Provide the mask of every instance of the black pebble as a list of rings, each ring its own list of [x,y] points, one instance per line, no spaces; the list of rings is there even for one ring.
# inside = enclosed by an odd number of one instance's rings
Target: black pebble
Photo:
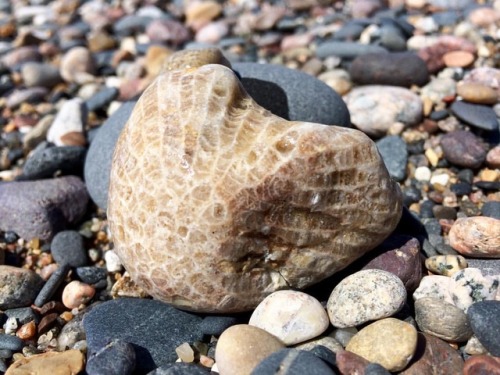
[[[6,334],[0,334],[0,349],[6,349],[14,351],[19,351],[23,348],[24,344],[22,340],[16,336],[14,336]]]
[[[450,187],[451,192],[452,192],[459,196],[469,195],[472,191],[472,187],[470,183],[464,182],[459,182],[452,184]]]
[[[367,375],[391,375],[391,373],[386,369],[384,367],[377,363],[370,363],[365,367],[365,371],[364,374]]]
[[[35,323],[38,323],[40,319],[39,320],[39,315],[30,307],[25,307],[21,308],[17,308],[11,309],[4,311],[5,316],[8,318],[16,318],[17,321],[22,325],[23,325],[31,321],[35,321]]]
[[[376,142],[378,150],[391,177],[397,181],[403,181],[406,174],[406,166],[408,159],[408,154],[405,141],[398,136],[387,136]]]
[[[408,208],[411,204],[416,203],[420,201],[422,197],[421,192],[418,188],[411,186],[403,189],[403,204]]]
[[[494,356],[499,357],[500,355],[500,335],[498,334],[500,331],[500,301],[490,300],[485,300],[487,301],[476,302],[469,307],[467,314],[472,330],[482,345]]]
[[[423,218],[433,218],[433,214],[432,207],[436,204],[430,200],[425,200],[427,201],[423,201],[420,205],[420,217]]]
[[[449,116],[449,112],[446,110],[440,110],[438,111],[434,111],[430,113],[429,118],[432,120],[437,121],[442,120],[448,117]]]
[[[119,93],[118,89],[114,87],[108,87],[100,91],[95,94],[85,102],[86,105],[89,112],[95,111],[103,108],[113,101],[117,97]]]
[[[68,265],[72,267],[80,267],[88,265],[88,259],[87,252],[84,245],[83,238],[78,232],[70,230],[66,231],[63,231],[56,234],[51,243],[51,250],[54,260],[61,265]]]
[[[34,305],[40,307],[44,305],[45,303],[49,302],[52,297],[57,290],[61,285],[65,278],[70,268],[69,266],[65,265],[60,265],[58,269],[51,275],[49,279],[42,288],[39,293],[35,300]]]
[[[115,339],[89,357],[86,367],[86,371],[88,375],[129,375],[134,371],[136,362],[136,354],[132,345],[122,340]]]
[[[335,368],[336,364],[336,357],[335,353],[326,347],[322,345],[316,345],[311,350],[307,350],[311,353],[322,360],[333,368]]]
[[[500,202],[498,201],[487,201],[482,207],[481,212],[483,216],[491,217],[493,218],[500,219]]]
[[[474,185],[484,190],[490,191],[491,190],[500,190],[500,182],[496,181],[477,181],[479,182],[474,183]]]
[[[268,356],[258,364],[251,374],[254,375],[301,375],[305,374],[312,375],[334,375],[335,373],[327,364],[310,352],[301,350],[285,348]]]
[[[230,316],[217,316],[206,316],[201,323],[199,328],[201,332],[205,335],[211,335],[218,336],[222,334],[226,329],[234,325],[239,323],[238,317]]]
[[[79,279],[83,282],[87,284],[92,285],[97,288],[102,288],[106,287],[107,283],[107,271],[105,268],[92,266],[90,267],[80,267],[76,268],[76,273]]]

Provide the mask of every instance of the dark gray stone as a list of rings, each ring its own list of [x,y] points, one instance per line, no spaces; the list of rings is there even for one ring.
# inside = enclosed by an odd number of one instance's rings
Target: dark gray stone
[[[185,342],[193,342],[202,339],[203,335],[198,328],[202,318],[196,315],[181,311],[167,304],[154,300],[125,298],[105,302],[97,306],[84,316],[84,326],[87,338],[88,350],[90,356],[108,343],[111,339],[120,339],[132,344],[135,350],[137,359],[136,372],[142,374],[149,372],[162,365],[174,363],[177,358],[175,348]]]
[[[451,184],[450,188],[451,192],[452,192],[459,196],[469,195],[472,191],[472,186],[470,183],[464,182],[459,182],[457,183]]]
[[[31,88],[21,89],[17,89],[10,94],[7,99],[7,106],[10,108],[15,108],[24,103],[38,103],[44,101],[45,97],[48,93],[48,89],[41,87],[33,87]]]
[[[68,230],[57,233],[53,239],[50,246],[51,252],[54,259],[59,265],[68,265],[71,267],[82,267],[88,265],[88,259],[87,252],[84,245],[83,238],[77,231]]]
[[[162,366],[151,372],[147,375],[206,375],[211,374],[210,370],[202,367],[195,364],[189,363],[177,363],[170,365]]]
[[[8,349],[0,349],[0,358],[3,359],[8,359],[12,357],[13,353],[13,351]]]
[[[58,269],[52,274],[38,294],[34,302],[35,305],[39,307],[43,306],[45,303],[49,302],[52,297],[57,290],[61,285],[70,269],[69,265],[60,265]]]
[[[209,315],[211,316],[206,316],[203,320],[200,325],[200,330],[203,334],[208,335],[220,336],[226,329],[234,325],[239,323],[238,318],[233,316],[225,316]]]
[[[366,22],[360,22],[356,20],[351,21],[347,22],[338,30],[334,34],[333,39],[343,41],[354,41],[358,39],[366,27],[368,26]]]
[[[88,375],[131,375],[134,370],[136,362],[136,358],[135,351],[132,345],[122,340],[116,339],[112,340],[99,350],[90,356],[86,365],[86,371]]]
[[[58,232],[65,229],[68,225],[77,223],[80,218],[86,213],[88,198],[86,187],[82,180],[74,176],[67,176],[59,178],[43,180],[0,183],[0,230],[7,231],[13,231],[26,240],[37,238],[44,240],[49,240]]]
[[[59,69],[55,66],[47,63],[28,62],[23,64],[21,68],[21,74],[23,79],[23,83],[28,87],[32,87],[39,86],[43,87],[50,88],[63,81],[59,73]]]
[[[335,373],[327,364],[310,352],[301,350],[286,348],[272,354],[260,362],[251,373],[253,375],[301,375],[305,374],[312,375],[334,375]]]
[[[477,128],[492,131],[498,131],[499,125],[495,112],[490,106],[468,103],[461,101],[455,101],[450,108],[454,115],[466,123]]]
[[[352,63],[350,67],[350,73],[353,81],[362,85],[376,84],[381,85],[392,85],[396,86],[409,87],[413,85],[422,86],[426,84],[429,80],[429,74],[425,62],[418,56],[411,52],[396,52],[394,53],[371,53],[357,57]]]
[[[88,313],[87,308],[86,312],[79,314],[66,324],[62,328],[57,338],[57,347],[59,351],[66,351],[64,350],[72,349],[75,344],[76,343],[82,340],[85,340],[86,336],[83,324],[83,320],[84,314]]]
[[[151,23],[152,19],[151,17],[145,16],[130,15],[126,15],[118,20],[117,22],[113,24],[114,33],[120,36],[128,36],[137,33],[141,33],[145,32],[147,26]]]
[[[335,368],[336,364],[336,357],[335,353],[326,347],[322,345],[316,345],[311,349],[307,351],[309,352],[317,357],[333,368]]]
[[[477,268],[481,270],[481,272],[484,276],[488,275],[489,276],[495,276],[500,275],[500,259],[476,259],[470,258],[467,259],[468,267],[473,268]]]
[[[89,148],[85,162],[84,175],[88,191],[93,201],[103,210],[107,210],[107,201],[109,182],[109,175],[111,167],[112,157],[116,142],[135,105],[135,102],[125,102],[122,106],[109,117],[100,128]]]
[[[386,369],[384,367],[377,363],[369,363],[365,368],[365,370],[364,375],[391,375],[391,373]]]
[[[0,349],[6,349],[14,351],[19,351],[23,348],[24,344],[22,340],[16,336],[9,335],[5,334],[0,334]]]
[[[76,274],[81,281],[90,285],[92,285],[97,288],[102,288],[106,287],[107,283],[107,270],[108,269],[94,266],[88,267],[80,267],[76,268]]]
[[[7,318],[14,318],[22,325],[23,325],[31,321],[33,321],[38,324],[38,323],[40,319],[38,314],[30,307],[22,307],[24,308],[19,308],[9,309],[3,312]]]
[[[350,116],[347,107],[340,96],[326,84],[312,76],[305,73],[278,65],[251,63],[234,63],[233,68],[239,75],[245,89],[258,104],[284,119],[295,121],[304,121],[330,125],[336,125],[350,127]]]
[[[475,303],[469,307],[467,314],[470,324],[474,333],[482,345],[494,356],[499,357],[500,355],[500,334],[499,336],[500,328],[500,301],[492,300],[488,300]]]
[[[377,148],[383,159],[385,165],[391,177],[395,180],[399,182],[403,181],[405,179],[406,171],[406,167],[408,159],[408,154],[405,142],[398,136],[387,136],[376,142]]]
[[[30,306],[41,288],[43,284],[43,280],[39,275],[32,271],[11,266],[0,265],[0,310],[5,310],[23,307]]]
[[[2,373],[7,371],[7,366],[4,360],[0,358],[0,372]]]
[[[380,45],[390,51],[395,52],[406,51],[407,47],[406,39],[401,29],[395,25],[387,23],[382,25],[379,32],[379,41]]]
[[[328,41],[319,45],[316,50],[316,56],[321,59],[324,59],[330,56],[335,56],[346,59],[353,59],[361,55],[372,53],[381,53],[388,52],[386,49],[380,46],[372,45],[367,45],[359,43],[353,42]]]
[[[486,157],[487,151],[487,146],[482,141],[482,140],[470,132],[463,130],[449,132],[443,136],[440,143],[445,157],[449,162],[462,167],[475,169],[480,167],[483,163]]]
[[[118,96],[119,92],[118,88],[112,87],[106,87],[89,98],[85,103],[89,112],[98,110],[102,109],[108,105]]]
[[[483,216],[491,217],[493,218],[500,219],[500,201],[489,201],[485,203],[484,203],[481,209],[481,212]]]
[[[53,177],[56,172],[60,172],[61,175],[69,175],[82,176],[85,157],[87,151],[85,147],[75,146],[63,146],[59,147],[51,146],[48,143],[44,142],[39,145],[28,159],[23,167],[23,177],[27,179],[33,180]]]

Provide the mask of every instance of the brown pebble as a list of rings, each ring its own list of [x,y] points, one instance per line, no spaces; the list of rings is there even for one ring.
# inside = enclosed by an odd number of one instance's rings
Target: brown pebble
[[[486,156],[486,162],[490,168],[500,168],[500,145],[496,146],[489,151]]]
[[[45,315],[41,320],[38,326],[38,334],[43,334],[50,330],[55,324],[56,321],[58,317],[58,313],[50,313],[52,314]]]
[[[39,309],[39,313],[42,315],[46,315],[54,312],[59,314],[65,311],[66,309],[64,305],[61,302],[57,301],[51,301],[46,303]]]
[[[64,352],[47,352],[42,354],[34,355],[29,357],[21,358],[13,363],[7,370],[5,375],[68,375],[79,374],[84,368],[85,359],[83,354],[78,350],[69,350]]]
[[[33,338],[36,333],[36,325],[34,321],[31,321],[21,326],[16,333],[16,334],[20,339],[24,340],[28,340],[32,338]]]
[[[365,368],[370,362],[362,357],[354,353],[344,350],[336,352],[336,364],[341,374],[356,374],[363,375],[365,372]]]
[[[446,66],[451,67],[466,67],[472,64],[475,58],[473,54],[469,52],[465,51],[452,51],[447,53],[443,56],[443,60]]]
[[[500,358],[487,355],[476,355],[468,358],[465,363],[463,371],[463,375],[500,375]]]
[[[462,97],[463,100],[473,103],[482,104],[495,104],[498,99],[496,90],[483,84],[471,82],[467,82],[462,84],[457,85],[457,94]]]

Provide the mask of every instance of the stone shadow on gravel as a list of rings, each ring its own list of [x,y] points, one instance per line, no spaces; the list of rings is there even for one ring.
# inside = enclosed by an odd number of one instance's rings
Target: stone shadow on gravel
[[[267,81],[254,78],[247,78],[245,77],[240,79],[246,91],[259,105],[272,112],[272,113],[290,121],[289,109],[287,96],[285,92],[281,87],[274,83]]]

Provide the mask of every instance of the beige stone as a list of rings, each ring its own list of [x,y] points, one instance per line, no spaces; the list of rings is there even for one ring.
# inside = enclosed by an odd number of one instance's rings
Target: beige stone
[[[455,250],[464,255],[483,258],[500,258],[500,220],[494,217],[475,217],[461,218],[455,221],[449,232],[449,238],[450,244]]]
[[[7,370],[5,375],[75,375],[80,373],[84,368],[84,364],[85,362],[83,354],[77,350],[70,350],[63,352],[49,352],[28,357],[23,358],[13,363]]]
[[[217,342],[215,357],[218,370],[220,375],[249,375],[259,362],[271,354],[283,348],[284,344],[279,339],[267,332],[259,328],[243,324],[233,326],[224,331]]]
[[[87,303],[93,297],[95,293],[95,288],[92,286],[75,280],[72,281],[64,288],[62,296],[62,301],[65,306],[70,309],[76,308],[83,304]]]
[[[328,316],[325,310],[318,300],[307,294],[297,291],[286,290],[275,292],[266,297],[255,309],[249,321],[250,325],[261,328],[279,338],[284,344],[289,345],[297,344],[318,336],[328,328],[329,324]]]
[[[483,104],[495,104],[498,100],[497,91],[492,88],[485,85],[478,83],[470,82],[467,82],[457,85],[457,94],[463,98],[463,100],[474,103]]]
[[[391,372],[399,371],[405,368],[411,360],[415,352],[417,344],[417,331],[411,324],[392,318],[387,318],[375,322],[364,328],[356,335],[351,340],[345,349],[350,351],[372,362],[378,363]]]
[[[184,309],[212,312],[244,311],[252,309],[271,292],[283,289],[301,289],[327,278],[372,249],[392,232],[401,216],[401,194],[398,186],[391,179],[373,141],[358,130],[303,122],[290,122],[275,116],[255,103],[244,90],[234,72],[221,65],[210,64],[194,69],[168,71],[157,78],[140,98],[116,145],[111,171],[108,215],[116,252],[135,282],[154,297]]]
[[[443,54],[443,60],[446,66],[451,67],[465,67],[469,66],[474,62],[475,58],[474,54],[467,51],[451,51]]]
[[[209,0],[203,1],[194,1],[189,4],[186,8],[185,15],[186,13],[186,24],[196,30],[198,30],[220,15],[222,11],[222,6],[217,1]]]
[[[162,73],[177,70],[186,70],[198,68],[204,65],[211,64],[219,64],[231,68],[231,64],[224,56],[218,48],[205,48],[207,49],[195,50],[185,50],[177,52],[169,56],[165,62],[162,69]]]
[[[447,276],[451,276],[456,272],[467,267],[467,262],[465,258],[459,255],[439,255],[430,257],[425,260],[425,267],[430,271],[436,274]]]

